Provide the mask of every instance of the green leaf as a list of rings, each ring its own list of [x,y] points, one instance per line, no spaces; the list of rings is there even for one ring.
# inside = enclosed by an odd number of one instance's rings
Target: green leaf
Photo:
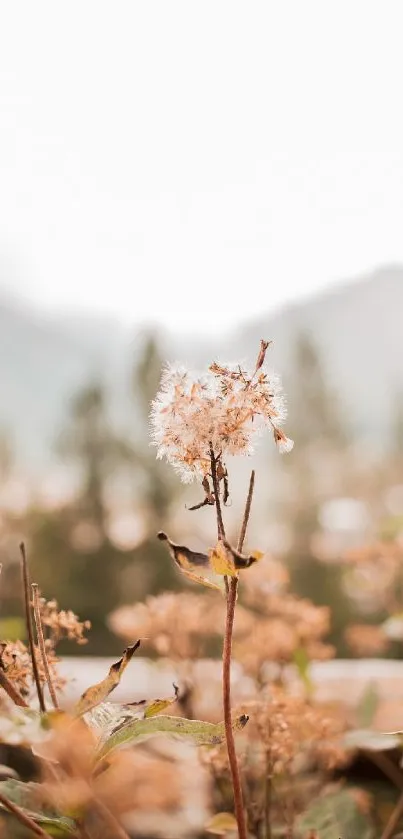
[[[304,813],[297,819],[297,839],[305,839],[310,831],[316,831],[318,839],[375,839],[375,829],[367,813],[361,810],[354,796],[353,790],[344,789],[340,791],[325,795],[314,801]]]
[[[364,729],[369,727],[373,721],[374,717],[379,705],[380,698],[378,689],[375,682],[371,682],[365,689],[361,697],[357,710],[357,720],[360,727]]]
[[[215,724],[196,720],[190,720],[178,717],[166,716],[159,716],[132,721],[121,727],[102,744],[97,755],[98,760],[103,759],[117,748],[137,744],[153,736],[168,735],[192,740],[196,745],[216,745],[222,742],[225,737],[224,723]],[[242,730],[249,719],[245,714],[233,720],[233,730]]]
[[[298,671],[298,673],[305,687],[308,694],[311,694],[313,690],[313,684],[309,674],[309,670],[310,662],[306,649],[304,647],[300,647],[294,651],[293,658],[294,663]]]
[[[60,837],[71,835],[76,835],[77,827],[73,820],[56,813],[50,808],[41,808],[38,803],[40,799],[40,785],[33,783],[24,783],[20,781],[12,780],[0,782],[0,792],[13,803],[17,805],[37,823],[45,829],[51,836]]]

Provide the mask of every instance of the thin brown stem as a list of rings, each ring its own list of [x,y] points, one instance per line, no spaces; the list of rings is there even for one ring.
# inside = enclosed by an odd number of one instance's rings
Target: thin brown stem
[[[58,710],[59,706],[55,689],[52,679],[47,656],[44,636],[41,618],[38,584],[32,583],[32,589],[33,605],[37,639],[49,692],[54,708]]]
[[[225,731],[227,748],[231,772],[234,795],[235,814],[238,826],[239,839],[246,839],[247,835],[241,782],[236,753],[231,714],[231,689],[230,678],[232,647],[232,639],[238,581],[237,577],[231,577],[229,581],[229,588],[227,596],[227,609],[223,651],[223,702]]]
[[[256,471],[252,470],[250,480],[247,498],[245,508],[241,529],[238,540],[237,548],[239,552],[242,552],[248,524],[250,515],[254,489],[255,481],[255,472]]]
[[[2,687],[11,699],[17,706],[22,707],[28,708],[29,706],[27,702],[6,675],[4,671],[0,667],[0,687]]]
[[[403,793],[402,793],[389,819],[381,836],[381,839],[391,839],[394,833],[396,827],[400,819],[403,814]]]
[[[241,780],[237,761],[231,714],[231,687],[230,678],[232,647],[232,639],[238,583],[238,577],[231,577],[227,591],[227,610],[223,654],[223,698],[225,733],[233,786],[235,811],[238,827],[239,839],[246,839],[247,835]],[[254,484],[254,472],[252,472],[242,525],[238,542],[238,550],[242,550],[250,513]]]
[[[99,798],[94,798],[93,803],[94,809],[103,821],[103,825],[107,831],[106,835],[112,839],[130,839],[128,834],[120,824],[115,817]]]
[[[269,758],[267,758],[266,770],[265,779],[265,833],[266,839],[272,839],[271,822],[271,814],[272,792],[272,779],[271,770],[269,764]]]
[[[218,539],[225,539],[225,531],[222,513],[219,483],[217,473],[217,459],[214,453],[212,444],[210,442],[210,452],[211,472],[214,494],[216,512],[217,522]]]
[[[50,835],[46,832],[24,812],[20,808],[1,793],[0,794],[0,804],[17,818],[18,821],[36,835],[45,839],[51,839]]]
[[[36,657],[33,633],[33,629],[30,598],[30,590],[28,566],[24,542],[21,542],[20,547],[22,566],[22,577],[24,594],[25,612],[27,632],[30,652],[32,663],[33,674],[37,692],[40,709],[43,714],[46,710]]]

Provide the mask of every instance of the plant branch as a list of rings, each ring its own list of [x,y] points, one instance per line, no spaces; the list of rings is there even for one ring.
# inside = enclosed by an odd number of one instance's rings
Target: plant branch
[[[242,552],[251,510],[255,481],[255,472],[256,471],[252,470],[250,478],[249,488],[245,508],[244,515],[240,532],[237,546],[237,550],[241,553]]]
[[[403,814],[403,793],[402,793],[389,819],[381,836],[381,839],[390,839],[393,835],[395,829],[400,819]]]
[[[225,531],[222,513],[219,483],[217,473],[217,462],[218,458],[215,456],[212,444],[210,442],[210,452],[211,472],[214,494],[216,511],[217,523],[218,539],[225,540]]]
[[[33,632],[32,616],[31,612],[29,579],[28,566],[25,545],[21,542],[20,547],[22,566],[22,576],[24,595],[25,610],[26,624],[34,679],[36,686],[40,709],[42,713],[46,713],[46,708],[44,700],[35,651]]]
[[[233,786],[235,811],[238,827],[239,839],[246,839],[247,834],[241,782],[236,753],[234,736],[232,727],[231,712],[231,684],[230,679],[232,648],[232,640],[238,584],[238,577],[230,577],[227,593],[227,608],[223,655],[223,699],[226,740]],[[253,494],[255,473],[252,471],[246,504],[237,548],[241,552],[244,542],[250,513]]]
[[[28,704],[20,693],[7,676],[4,671],[0,667],[0,685],[5,691],[13,702],[18,706],[28,708],[29,706]]]
[[[107,830],[107,836],[111,839],[130,839],[128,834],[120,824],[110,810],[103,803],[98,797],[94,797],[93,804],[94,809],[104,822],[104,826]]]
[[[39,592],[37,583],[32,583],[31,589],[32,587],[33,604],[35,623],[36,627],[37,639],[47,683],[52,702],[55,709],[59,708],[57,697],[50,670],[47,656],[40,611]]]
[[[51,839],[50,835],[46,832],[22,810],[1,793],[0,794],[0,804],[11,813],[27,828],[36,835],[45,839]]]
[[[237,577],[230,577],[229,588],[227,596],[227,608],[223,652],[223,706],[226,741],[231,773],[234,795],[235,814],[238,826],[239,839],[247,839],[247,833],[244,810],[242,789],[232,726],[231,709],[231,686],[230,679],[232,648],[232,639],[238,581]]]

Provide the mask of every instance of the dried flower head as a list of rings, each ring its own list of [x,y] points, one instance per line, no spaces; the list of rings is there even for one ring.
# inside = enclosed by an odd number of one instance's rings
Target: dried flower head
[[[143,637],[145,643],[161,655],[170,657],[176,661],[186,659],[197,659],[204,651],[206,640],[218,633],[225,616],[224,603],[207,595],[202,596],[190,593],[179,593],[168,592],[155,596],[148,597],[145,603],[138,603],[132,606],[122,606],[109,616],[109,623],[113,631],[128,641],[135,636]],[[237,633],[240,634],[249,630],[253,620],[246,611],[239,607],[237,618]]]
[[[275,441],[281,452],[290,451],[293,444],[279,428],[286,418],[285,402],[280,380],[278,376],[264,369],[264,361],[268,343],[263,341],[254,370],[248,371],[239,365],[221,365],[213,362],[206,374],[200,375],[192,373],[181,367],[169,366],[163,374],[159,392],[152,405],[151,420],[153,442],[158,448],[157,457],[167,459],[180,474],[184,482],[189,482],[196,478],[202,480],[208,475],[210,467],[210,448],[223,459],[230,455],[249,455],[253,450],[255,437],[266,427],[273,431]]]

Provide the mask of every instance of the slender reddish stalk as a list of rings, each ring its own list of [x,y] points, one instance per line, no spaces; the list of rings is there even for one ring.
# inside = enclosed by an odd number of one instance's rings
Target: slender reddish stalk
[[[382,834],[381,839],[389,839],[393,836],[398,823],[400,819],[403,814],[403,793],[399,799],[388,821]]]
[[[49,691],[54,708],[58,710],[59,706],[55,689],[53,683],[48,661],[42,625],[40,608],[38,584],[32,583],[33,606],[38,645],[40,652],[43,666]]]
[[[231,671],[232,643],[233,629],[237,596],[238,577],[231,577],[229,581],[226,576],[225,580],[226,586],[227,607],[223,651],[223,703],[225,734],[233,788],[235,814],[237,822],[239,839],[247,839],[247,831],[240,774],[236,753],[234,736],[232,727],[231,706],[231,683],[230,679]],[[225,532],[221,507],[219,482],[217,477],[216,460],[212,446],[210,446],[211,472],[215,498],[218,538],[225,539]],[[254,472],[252,472],[246,505],[238,543],[238,550],[242,550],[249,518],[254,485]]]
[[[17,820],[33,833],[43,839],[51,839],[50,835],[46,832],[24,812],[20,808],[1,793],[0,794],[0,804],[17,818]]]
[[[93,805],[95,810],[99,815],[103,822],[103,826],[106,828],[108,837],[111,839],[130,839],[128,834],[109,809],[103,803],[99,798],[95,797],[93,801]]]
[[[30,598],[30,589],[28,565],[24,542],[21,542],[20,547],[22,566],[22,576],[24,596],[26,624],[34,679],[36,686],[40,709],[43,714],[46,710],[36,657],[33,632],[33,628]]]
[[[232,647],[232,639],[238,581],[236,577],[230,577],[227,597],[227,608],[223,652],[223,699],[224,721],[226,741],[234,794],[234,802],[235,812],[238,828],[239,839],[247,839],[247,832],[240,775],[236,753],[234,736],[232,727],[231,706],[231,689],[230,678]]]

